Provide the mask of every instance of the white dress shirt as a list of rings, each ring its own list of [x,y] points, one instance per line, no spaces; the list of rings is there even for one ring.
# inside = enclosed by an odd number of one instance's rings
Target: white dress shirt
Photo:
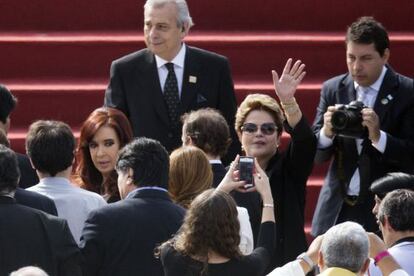
[[[399,243],[389,248],[388,251],[405,271],[410,275],[414,275],[414,242],[409,241],[405,242]],[[374,265],[373,259],[371,261],[369,268],[369,274],[366,275],[375,276],[381,276],[382,274],[378,267]]]
[[[58,213],[58,217],[66,219],[72,234],[76,242],[79,244],[80,239],[85,222],[89,214],[89,212],[97,208],[107,205],[106,201],[98,194],[80,188],[72,184],[67,178],[59,177],[47,177],[41,179],[37,185],[27,188],[27,190],[39,193],[52,199],[56,206]]]
[[[165,60],[160,57],[156,55],[155,56],[158,72],[162,92],[164,92],[164,87],[168,74],[168,70],[165,64],[170,62],[174,64],[174,69],[177,80],[178,87],[179,93],[179,97],[181,98],[184,69],[184,64],[186,51],[186,47],[184,43],[183,43],[180,50],[176,56],[170,61]]]

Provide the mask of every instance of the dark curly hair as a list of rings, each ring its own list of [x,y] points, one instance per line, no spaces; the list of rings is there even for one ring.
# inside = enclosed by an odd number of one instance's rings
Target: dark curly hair
[[[209,189],[202,193],[193,200],[187,213],[183,224],[176,237],[168,242],[181,254],[189,256],[204,263],[203,269],[201,275],[207,274],[208,260],[208,253],[212,251],[224,257],[232,259],[241,257],[242,255],[239,249],[240,238],[239,233],[240,227],[238,218],[238,214],[235,201],[229,194],[219,190]]]
[[[210,108],[204,108],[206,109],[201,109],[184,114],[181,119],[183,123],[183,135],[191,137],[192,144],[202,150],[207,154],[223,157],[226,153],[228,148],[231,143],[230,132],[229,127],[224,117],[217,110]]]

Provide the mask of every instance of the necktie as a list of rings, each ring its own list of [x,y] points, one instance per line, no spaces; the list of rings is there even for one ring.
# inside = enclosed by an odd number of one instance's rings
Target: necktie
[[[173,126],[177,126],[179,122],[179,114],[180,102],[178,92],[178,86],[173,63],[167,63],[164,65],[168,68],[168,73],[166,81],[164,87],[164,99],[167,106],[169,118],[172,125]]]

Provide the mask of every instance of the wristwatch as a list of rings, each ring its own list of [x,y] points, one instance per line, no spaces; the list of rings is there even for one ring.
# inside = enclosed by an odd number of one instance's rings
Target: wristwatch
[[[301,254],[297,257],[297,260],[302,260],[306,262],[309,266],[310,267],[313,269],[315,265],[311,258],[305,253],[307,252],[305,252]]]

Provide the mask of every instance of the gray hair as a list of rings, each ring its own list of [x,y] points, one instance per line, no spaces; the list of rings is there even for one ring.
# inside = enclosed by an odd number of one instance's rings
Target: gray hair
[[[190,14],[186,0],[147,0],[144,6],[144,12],[146,12],[151,8],[158,8],[162,7],[167,4],[172,3],[176,5],[178,11],[177,18],[177,24],[180,28],[185,25],[187,24],[190,29],[194,24],[192,18]]]
[[[48,276],[48,274],[40,268],[32,266],[29,266],[18,269],[18,270],[11,273],[10,276]]]
[[[338,267],[346,269],[356,273],[361,270],[361,269],[368,257],[369,249],[369,243],[368,236],[362,226],[354,222],[344,222],[330,228],[324,235],[320,250],[323,256],[326,267]]]
[[[403,232],[406,231],[414,231],[414,191],[405,189],[398,189],[387,194],[381,203],[378,212],[378,217],[383,225],[386,217],[388,218],[389,223],[394,230]]]

